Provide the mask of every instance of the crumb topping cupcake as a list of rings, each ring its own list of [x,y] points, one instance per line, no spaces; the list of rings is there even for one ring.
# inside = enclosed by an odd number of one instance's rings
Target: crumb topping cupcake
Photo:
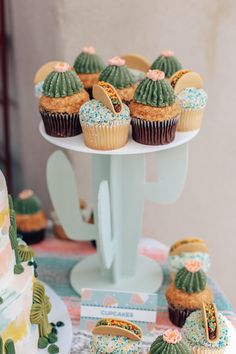
[[[43,85],[43,94],[40,99],[39,103],[39,107],[45,128],[47,134],[58,137],[65,137],[77,135],[82,132],[79,121],[79,109],[83,103],[89,100],[88,93],[83,89],[83,85],[79,79],[67,63],[58,63],[54,68],[54,69],[46,78]]]
[[[99,79],[101,81],[108,82],[116,88],[119,95],[124,103],[128,104],[133,98],[134,92],[137,86],[137,81],[133,73],[129,69],[126,65],[125,60],[117,56],[109,60],[108,63],[109,64],[101,73]]]
[[[207,285],[207,279],[205,273],[202,271],[200,262],[196,260],[192,261],[188,261],[183,268],[180,269],[177,273],[174,282],[170,284],[166,291],[166,298],[168,303],[169,317],[172,323],[178,327],[182,327],[190,313],[199,309],[202,307],[202,302],[211,302],[213,297],[212,292]]]
[[[167,144],[174,140],[177,122],[180,111],[179,105],[175,101],[175,97],[173,89],[167,80],[166,81],[164,72],[157,70],[149,70],[146,75],[146,78],[142,80],[135,91],[134,98],[130,105],[130,109],[132,118],[132,133],[134,140],[140,143],[148,145],[156,145]]]
[[[164,72],[167,79],[168,78],[169,79],[173,74],[183,68],[182,67],[182,66],[178,59],[174,56],[174,52],[170,50],[163,50],[160,55],[153,63],[151,66],[151,69],[155,69],[160,70]]]
[[[80,79],[83,83],[86,90],[91,94],[91,90],[93,85],[97,83],[99,79],[100,72],[104,69],[105,65],[101,57],[96,54],[96,49],[92,46],[87,46],[89,47],[84,47],[82,51],[77,57],[75,60],[74,65],[74,69],[76,73],[79,77]]]

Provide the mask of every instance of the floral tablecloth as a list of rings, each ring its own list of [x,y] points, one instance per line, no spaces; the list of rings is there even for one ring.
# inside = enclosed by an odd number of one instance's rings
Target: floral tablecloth
[[[90,338],[89,334],[79,330],[80,308],[80,298],[70,285],[69,278],[70,271],[75,264],[83,258],[96,252],[91,243],[87,242],[63,241],[55,238],[50,234],[46,239],[39,244],[34,246],[36,253],[36,259],[39,266],[39,278],[52,287],[55,291],[63,300],[67,306],[72,321],[74,334],[71,354],[76,354],[80,353],[84,354],[89,353],[88,349]],[[168,270],[166,262],[168,251],[168,247],[152,239],[146,238],[140,239],[139,249],[139,253],[155,260],[162,265],[164,274],[164,282],[159,292],[158,304],[158,311],[156,331],[157,334],[172,326],[168,318],[167,306],[164,294],[169,281]],[[219,287],[209,278],[210,285],[214,291],[215,299],[218,308],[233,324],[236,329],[236,316],[231,305]],[[144,343],[143,348],[143,353],[146,353],[149,345],[148,343]]]

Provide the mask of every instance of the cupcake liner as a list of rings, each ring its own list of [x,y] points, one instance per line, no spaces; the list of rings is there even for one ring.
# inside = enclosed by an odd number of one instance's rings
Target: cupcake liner
[[[67,113],[56,113],[58,112],[53,113],[44,111],[40,111],[43,120],[46,133],[51,136],[56,137],[70,137],[75,136],[81,134],[82,131],[79,118],[79,113],[75,113],[71,114]]]
[[[33,244],[35,244],[41,242],[45,237],[45,229],[37,230],[39,231],[25,232],[18,229],[17,231],[22,237],[23,241],[27,243],[28,245]]]
[[[205,348],[193,347],[191,348],[192,354],[223,354],[225,351],[225,349],[221,349],[209,348]]]
[[[132,129],[132,136],[135,141],[142,144],[149,145],[162,145],[171,143],[175,137],[176,128],[178,120],[178,117],[162,121],[147,121],[134,117],[133,117],[131,121]]]
[[[182,328],[184,325],[187,318],[192,312],[197,311],[194,309],[195,310],[189,309],[179,309],[169,304],[168,306],[169,318],[172,323],[178,327]]]
[[[88,92],[90,100],[91,99],[93,99],[93,95],[92,91],[93,93],[93,88],[91,87],[87,88],[86,89],[87,93]]]
[[[203,109],[199,109],[195,110],[191,109],[186,110],[182,109],[179,121],[177,125],[177,131],[183,132],[188,131],[196,130],[200,129],[202,124],[202,120],[205,108],[201,108]]]
[[[111,126],[107,125],[97,125],[89,126],[91,125],[82,124],[83,136],[85,145],[92,149],[101,150],[111,150],[121,148],[128,142],[129,122],[128,124],[116,125]]]

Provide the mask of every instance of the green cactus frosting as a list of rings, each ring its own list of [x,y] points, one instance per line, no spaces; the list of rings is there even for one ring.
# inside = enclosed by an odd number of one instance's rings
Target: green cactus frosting
[[[110,59],[109,64],[101,73],[99,79],[100,81],[104,81],[109,83],[113,85],[116,88],[120,89],[129,87],[135,84],[136,82],[135,76],[133,74],[128,68],[125,64],[124,60],[118,57],[117,57]]]
[[[5,343],[5,354],[15,354],[15,348],[14,343],[12,339],[8,339]]]
[[[0,354],[3,354],[3,342],[1,336],[0,337]]]
[[[176,275],[175,282],[175,286],[176,288],[185,292],[189,294],[196,293],[203,291],[206,287],[207,280],[206,277],[205,273],[202,271],[200,262],[196,260],[191,260],[186,263],[184,267],[179,270]]]
[[[173,89],[167,80],[164,79],[164,73],[160,71],[156,70],[149,70],[145,78],[141,81],[136,90],[134,96],[134,101],[146,105],[156,107],[165,107],[173,105],[175,102],[175,95]]]
[[[169,78],[177,71],[182,69],[182,65],[181,64],[176,57],[175,57],[173,52],[169,50],[165,51],[162,51],[160,56],[154,61],[151,67],[151,69],[155,69],[160,70],[164,72],[166,77]]]
[[[58,63],[54,68],[54,69],[46,78],[43,85],[43,95],[53,98],[60,98],[72,95],[79,92],[83,89],[83,85],[79,78],[74,71],[70,70],[69,64],[65,63]]]
[[[191,354],[191,351],[182,339],[181,335],[178,330],[175,330],[169,329],[162,335],[158,337],[157,338],[152,344],[150,350],[150,354]]]
[[[26,214],[28,215],[33,214],[38,212],[43,209],[42,208],[41,202],[38,197],[34,194],[32,190],[23,190],[14,201],[14,205],[16,214]]]
[[[78,74],[88,74],[97,73],[101,72],[104,68],[105,66],[102,59],[95,53],[95,49],[92,47],[85,47],[82,52],[82,53],[79,54],[75,60],[74,65],[75,72]]]

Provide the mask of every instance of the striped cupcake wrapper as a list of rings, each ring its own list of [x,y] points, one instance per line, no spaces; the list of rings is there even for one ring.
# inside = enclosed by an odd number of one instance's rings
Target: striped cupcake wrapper
[[[82,131],[79,118],[79,113],[67,114],[69,113],[53,113],[44,111],[40,111],[43,120],[46,133],[51,136],[56,137],[70,137],[78,135],[82,133]]]
[[[176,128],[179,117],[176,117],[172,119],[161,121],[147,121],[134,117],[133,117],[131,121],[132,129],[132,136],[135,141],[142,144],[149,145],[162,145],[171,143],[175,139]]]
[[[176,326],[182,328],[184,325],[187,318],[192,312],[196,311],[197,310],[185,309],[179,309],[169,304],[168,307],[169,318],[172,323]]]

